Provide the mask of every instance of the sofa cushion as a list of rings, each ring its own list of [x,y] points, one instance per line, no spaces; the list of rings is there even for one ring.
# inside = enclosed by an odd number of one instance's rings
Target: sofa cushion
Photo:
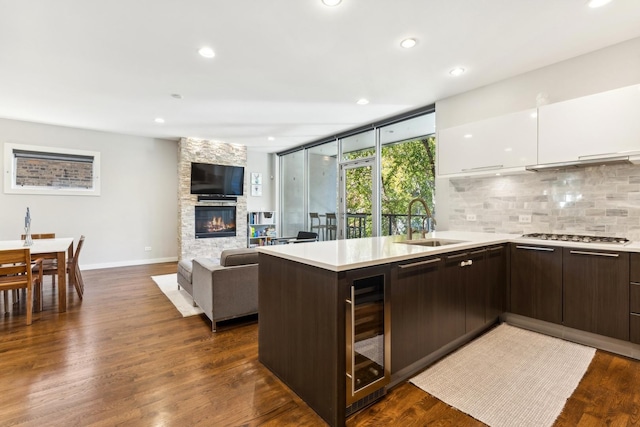
[[[250,264],[258,264],[258,251],[253,248],[244,248],[242,249],[233,249],[223,250],[221,254],[220,261],[220,266],[227,267],[236,266]]]
[[[190,260],[181,260],[178,264],[178,274],[185,278],[190,284],[192,281],[192,261]]]

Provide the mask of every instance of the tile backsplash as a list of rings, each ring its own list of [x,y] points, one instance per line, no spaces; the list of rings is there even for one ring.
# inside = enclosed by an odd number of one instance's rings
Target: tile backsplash
[[[624,237],[634,240],[640,240],[640,165],[604,165],[600,166],[552,171],[530,172],[518,175],[506,176],[454,178],[449,180],[449,198],[451,205],[449,223],[451,230],[515,233],[561,233]],[[519,223],[520,215],[531,215],[531,223]],[[467,215],[475,215],[476,221],[467,221]]]

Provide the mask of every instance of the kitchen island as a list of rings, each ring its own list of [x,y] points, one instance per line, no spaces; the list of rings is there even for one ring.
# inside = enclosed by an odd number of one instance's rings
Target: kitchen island
[[[506,286],[506,244],[519,236],[508,234],[450,232],[437,232],[418,239],[428,245],[408,244],[405,236],[394,236],[260,247],[259,292],[259,360],[295,392],[330,425],[344,425],[347,416],[381,397],[385,389],[409,378],[434,360],[471,340],[493,325],[505,308]],[[357,345],[366,345],[368,349],[360,350]]]

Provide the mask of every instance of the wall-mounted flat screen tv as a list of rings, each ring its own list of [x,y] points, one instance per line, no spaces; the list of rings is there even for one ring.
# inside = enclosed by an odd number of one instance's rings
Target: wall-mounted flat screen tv
[[[211,195],[242,196],[244,192],[244,167],[240,166],[219,165],[215,164],[199,163],[191,163],[191,194]]]

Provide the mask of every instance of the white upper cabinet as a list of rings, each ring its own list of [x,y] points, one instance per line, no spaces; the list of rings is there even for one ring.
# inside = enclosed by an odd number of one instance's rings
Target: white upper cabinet
[[[439,130],[437,139],[438,159],[438,171],[439,175],[461,174],[465,175],[503,171],[510,168],[516,168],[537,163],[537,128],[536,109],[532,109],[445,129]]]
[[[538,164],[554,163],[612,157],[640,153],[640,84],[561,102],[539,107]]]

